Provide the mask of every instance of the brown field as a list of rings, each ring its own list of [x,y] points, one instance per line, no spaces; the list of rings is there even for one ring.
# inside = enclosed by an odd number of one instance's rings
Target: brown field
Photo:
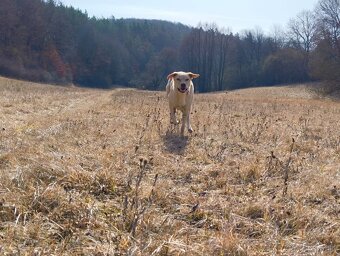
[[[97,90],[43,85],[0,78],[0,255],[7,255],[340,255],[340,103],[324,98],[317,98],[304,86],[247,89],[224,93],[196,94],[192,118],[193,135],[182,137],[178,135],[178,129],[169,127],[169,118],[165,93],[127,89]]]

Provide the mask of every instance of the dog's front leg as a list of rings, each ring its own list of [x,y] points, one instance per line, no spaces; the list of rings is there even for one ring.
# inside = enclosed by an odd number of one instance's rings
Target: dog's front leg
[[[186,110],[185,108],[186,114],[186,118],[187,128],[189,133],[192,133],[193,131],[190,121],[190,115],[192,107],[193,99],[193,90],[194,90],[192,86],[191,90],[192,89],[191,93],[188,98],[188,104],[186,106]]]
[[[174,125],[178,124],[176,117],[176,109],[172,106],[170,104],[170,124],[176,124]]]
[[[193,130],[191,126],[190,119],[190,106],[188,109],[188,106],[185,110],[185,112],[183,112],[183,123],[184,123],[186,123],[187,127],[189,133],[192,133],[193,131]],[[182,127],[184,130],[183,125],[182,123]]]
[[[181,131],[181,135],[184,135],[185,125],[187,121],[187,115],[186,111],[183,111],[182,116],[182,120]]]
[[[193,132],[193,130],[191,126],[190,119],[190,111],[188,111],[186,118],[187,125],[188,129],[188,132],[191,133]]]

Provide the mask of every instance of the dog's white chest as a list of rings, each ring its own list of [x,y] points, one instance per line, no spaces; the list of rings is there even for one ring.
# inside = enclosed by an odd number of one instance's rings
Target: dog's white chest
[[[182,95],[182,93],[176,96],[174,100],[175,100],[175,105],[174,103],[175,107],[176,107],[180,109],[180,108],[184,108],[187,104],[187,93],[183,93]]]

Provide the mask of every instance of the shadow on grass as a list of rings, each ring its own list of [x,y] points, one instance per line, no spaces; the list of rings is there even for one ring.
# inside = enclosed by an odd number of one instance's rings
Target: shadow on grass
[[[189,141],[189,137],[187,136],[182,136],[177,130],[177,132],[173,130],[168,130],[164,136],[162,136],[165,147],[167,151],[175,154],[179,154],[180,155],[184,153]]]

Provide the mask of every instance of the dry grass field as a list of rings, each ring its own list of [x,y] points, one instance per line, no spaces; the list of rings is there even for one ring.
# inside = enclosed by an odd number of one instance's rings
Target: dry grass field
[[[139,91],[131,89],[97,90],[45,85],[0,78],[0,255],[277,255],[340,255],[340,103],[324,98],[317,98],[308,90],[308,86],[256,88],[220,93],[196,94],[192,117],[193,134],[181,137],[177,128],[169,127],[169,115],[164,92]]]

